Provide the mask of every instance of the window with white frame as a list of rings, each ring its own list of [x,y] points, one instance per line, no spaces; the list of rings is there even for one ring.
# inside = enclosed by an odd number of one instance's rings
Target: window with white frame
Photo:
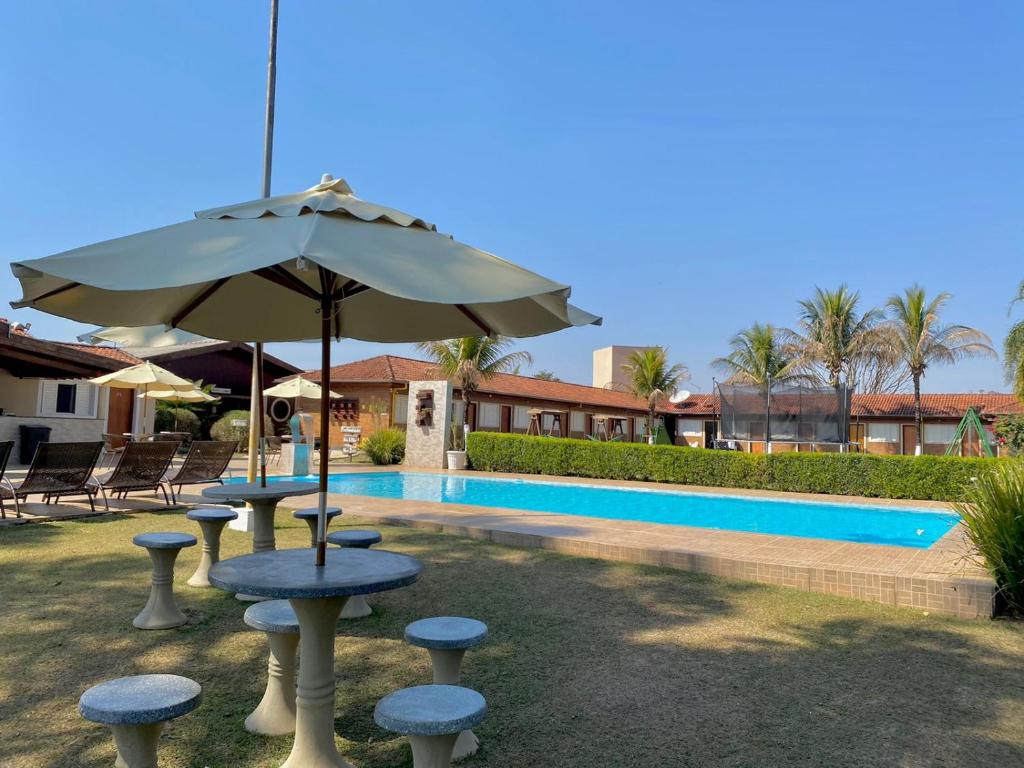
[[[635,439],[639,441],[646,438],[646,419],[643,417],[634,417],[634,431]]]
[[[394,396],[393,417],[393,423],[398,424],[406,424],[408,416],[408,394],[400,394]]]
[[[500,408],[498,404],[492,403],[480,403],[477,428],[495,428],[499,427],[500,421]]]
[[[581,411],[570,411],[570,431],[579,433],[585,431],[585,414]]]
[[[525,430],[529,428],[529,419],[530,419],[527,406],[515,406],[513,412],[513,428]]]
[[[554,415],[549,413],[543,413],[540,418],[540,425],[542,434],[546,435],[551,432],[554,426]]]
[[[703,436],[703,422],[696,419],[677,419],[675,430],[677,436],[698,438]]]
[[[867,442],[878,443],[898,443],[900,425],[891,423],[869,423],[866,426],[866,438]]]
[[[953,424],[924,424],[924,442],[928,444],[939,444],[946,445],[952,442],[956,433],[957,425]]]
[[[461,425],[465,423],[465,403],[461,400],[454,400],[452,407],[452,423]]]
[[[75,380],[67,381],[41,381],[39,391],[38,416],[45,417],[86,418],[97,418],[99,387],[87,381]]]

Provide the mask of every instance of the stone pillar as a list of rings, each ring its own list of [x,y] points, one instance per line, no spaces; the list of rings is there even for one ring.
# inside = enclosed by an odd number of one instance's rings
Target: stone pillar
[[[452,387],[449,381],[411,381],[409,385],[405,466],[442,469],[446,467],[446,452],[450,438],[452,399]],[[433,407],[428,424],[418,425],[416,406],[419,401],[418,394],[424,392],[431,392],[433,396]]]

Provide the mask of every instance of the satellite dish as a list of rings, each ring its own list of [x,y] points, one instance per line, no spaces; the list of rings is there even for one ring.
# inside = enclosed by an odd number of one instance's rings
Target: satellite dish
[[[686,400],[691,396],[691,392],[687,390],[682,390],[677,392],[670,397],[670,402],[674,404],[680,403]]]

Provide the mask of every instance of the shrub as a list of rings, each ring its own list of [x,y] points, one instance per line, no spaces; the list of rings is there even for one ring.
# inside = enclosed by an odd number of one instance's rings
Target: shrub
[[[1015,415],[1011,416],[1004,416],[997,420],[994,426],[994,430],[998,444],[1006,446],[1009,450],[1011,455],[1016,456],[1024,454],[1024,416]]]
[[[998,590],[1010,609],[1024,615],[1024,465],[1015,462],[1004,462],[993,471],[979,477],[967,494],[968,503],[960,503],[955,506],[963,521],[968,537],[978,555],[977,562],[988,570],[996,582]]]
[[[189,409],[168,407],[158,409],[155,414],[155,431],[164,431],[187,432],[194,438],[199,437],[201,430],[200,418]]]
[[[469,435],[468,456],[471,467],[478,470],[648,481],[721,487],[906,499],[961,500],[973,477],[981,477],[1004,460],[937,456],[884,456],[864,454],[806,453],[757,454],[629,443],[601,442],[492,433],[476,432]]]
[[[239,445],[239,450],[245,451],[248,445],[250,410],[233,410],[225,413],[211,426],[210,431],[211,437],[215,440],[237,440]],[[264,435],[273,435],[271,419],[264,417]],[[233,422],[244,422],[244,426],[235,426]]]
[[[404,458],[405,451],[406,433],[399,429],[389,428],[375,431],[364,440],[361,447],[375,465],[388,465],[401,463]]]

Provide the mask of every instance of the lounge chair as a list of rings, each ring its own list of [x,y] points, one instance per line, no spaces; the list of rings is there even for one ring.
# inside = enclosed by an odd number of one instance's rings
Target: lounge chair
[[[101,477],[95,477],[90,480],[90,486],[96,489],[103,497],[105,508],[109,510],[108,491],[124,497],[131,491],[161,490],[168,506],[172,503],[163,482],[180,443],[170,441],[140,442],[129,443],[124,449],[119,461],[113,471]]]
[[[95,511],[94,496],[97,489],[88,482],[96,466],[103,448],[103,441],[92,442],[40,443],[24,480],[19,485],[10,487],[5,493],[12,495],[16,501],[26,499],[30,495],[42,495],[46,504],[52,499],[59,500],[60,496],[81,495],[87,496],[91,509]]]
[[[4,498],[7,497],[13,498],[15,506],[16,516],[21,517],[19,501],[13,492],[14,488],[10,481],[5,477],[6,469],[11,455],[13,451],[14,441],[5,441],[0,443],[0,518],[6,518],[6,510],[4,504]]]
[[[103,433],[102,437],[104,444],[101,460],[101,464],[109,464],[113,462],[114,458],[118,457],[123,453],[125,446],[131,441],[128,437],[124,435],[109,433]]]
[[[214,483],[223,484],[223,476],[237,447],[237,441],[230,441],[197,441],[193,442],[181,466],[175,472],[166,474],[164,481],[170,489],[172,502],[176,502],[176,495],[173,486],[177,486],[178,495],[184,485]]]
[[[272,463],[280,463],[283,441],[280,436],[265,436],[265,455],[268,465]]]

